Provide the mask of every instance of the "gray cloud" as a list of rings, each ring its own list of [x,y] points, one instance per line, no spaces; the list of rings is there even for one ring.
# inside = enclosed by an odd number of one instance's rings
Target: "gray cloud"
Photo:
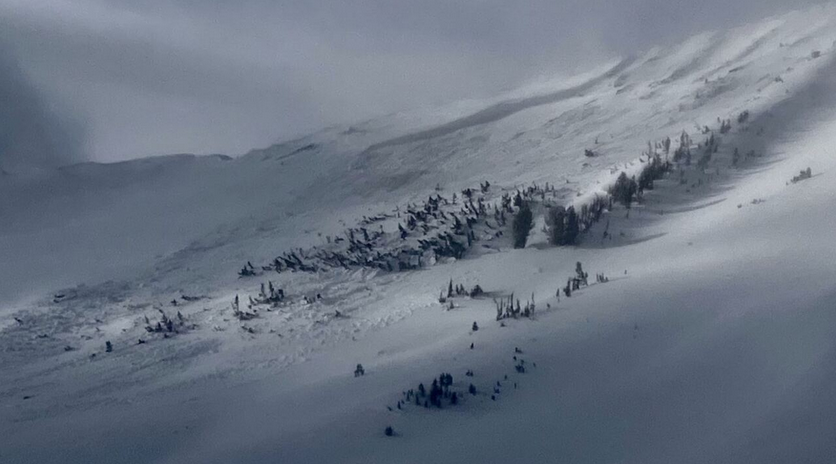
[[[56,108],[55,102],[47,100],[31,83],[13,56],[0,47],[0,169],[7,171],[15,171],[23,168],[56,166],[82,160],[83,129],[78,120],[74,120]]]
[[[493,0],[376,0],[303,2],[279,0],[149,0],[145,2],[89,0],[0,0],[0,37],[15,47],[23,69],[33,79],[26,85],[46,89],[86,116],[91,157],[103,161],[170,152],[241,152],[331,124],[359,120],[420,105],[491,95],[542,75],[571,72],[621,54],[677,40],[704,28],[721,28],[781,10],[787,2],[775,0],[621,0],[583,0],[508,2]]]

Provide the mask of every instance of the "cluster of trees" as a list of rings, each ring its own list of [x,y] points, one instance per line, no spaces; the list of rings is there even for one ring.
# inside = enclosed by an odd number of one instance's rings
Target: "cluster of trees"
[[[533,224],[533,215],[530,202],[537,200],[545,201],[547,193],[557,191],[547,183],[544,188],[534,184],[511,195],[505,192],[498,202],[488,203],[484,197],[493,188],[489,181],[485,181],[476,189],[462,189],[460,198],[453,192],[452,201],[437,193],[431,195],[421,204],[407,204],[406,210],[396,209],[397,217],[384,214],[363,218],[362,225],[369,225],[393,217],[401,218],[397,232],[377,231],[362,227],[346,229],[344,236],[327,237],[327,246],[290,250],[277,257],[269,264],[258,269],[249,260],[238,273],[241,277],[256,276],[268,271],[283,272],[288,271],[317,272],[330,268],[344,269],[371,268],[392,272],[421,268],[434,258],[449,257],[460,259],[478,238],[490,234],[496,237],[503,237],[507,223],[506,215],[513,215],[513,243],[515,247],[524,247]],[[481,230],[481,235],[477,236],[477,228]],[[392,237],[400,237],[400,243]]]
[[[651,156],[649,161],[641,171],[638,178],[637,187],[637,192],[639,196],[646,190],[653,190],[654,186],[654,181],[661,178],[673,168],[669,161],[663,161],[659,155],[657,154]]]
[[[530,232],[533,227],[533,214],[529,204],[527,201],[523,201],[514,217],[512,227],[513,247],[517,249],[526,247],[527,240]]]
[[[496,318],[497,321],[508,318],[531,317],[534,315],[535,307],[534,296],[532,292],[530,301],[526,302],[524,308],[521,304],[520,299],[515,299],[513,293],[506,298],[496,299],[493,300],[495,304],[497,313]]]
[[[267,287],[262,281],[259,292],[256,298],[249,297],[249,303],[248,307],[251,308],[257,305],[271,305],[274,307],[279,305],[285,298],[285,294],[283,289],[275,287],[272,281],[268,281]]]
[[[639,174],[638,179],[634,176],[630,177],[624,171],[619,175],[615,182],[608,190],[609,198],[596,196],[591,203],[582,205],[580,214],[572,207],[554,206],[547,209],[545,214],[546,230],[550,244],[558,246],[576,245],[581,232],[588,229],[593,223],[599,221],[604,211],[612,206],[612,202],[617,202],[629,209],[634,201],[639,200],[643,191],[654,189],[654,181],[661,178],[672,169],[672,163],[666,159],[664,161],[655,149],[661,149],[668,153],[670,149],[671,139],[667,138],[654,146],[648,141],[649,150],[646,154],[649,159]],[[519,191],[514,198],[514,205],[519,207],[513,222],[513,244],[515,248],[525,248],[533,222],[533,214],[529,203]],[[690,137],[684,130],[680,137],[680,146],[674,154],[674,161],[684,160],[690,165]],[[707,143],[707,149],[716,151],[717,143],[712,134]]]
[[[240,303],[239,296],[236,294],[233,301],[231,306],[232,308],[233,316],[240,321],[244,321],[253,319],[258,316],[257,312],[258,310],[253,308],[251,303],[246,310],[242,311],[240,308]]]
[[[502,203],[503,209],[508,209],[512,212],[511,203],[518,209],[513,219],[512,228],[512,236],[514,248],[525,248],[529,235],[534,225],[533,212],[530,204],[539,197],[539,201],[545,201],[546,193],[555,192],[555,188],[547,183],[542,187],[535,184],[522,190],[518,190],[512,201],[510,196],[504,195],[502,199]]]
[[[639,185],[635,177],[629,178],[626,173],[622,171],[616,180],[616,182],[610,187],[609,192],[614,201],[621,203],[625,207],[629,209],[639,190]]]
[[[572,292],[578,290],[583,286],[588,286],[588,273],[584,272],[582,266],[581,262],[576,262],[576,273],[575,277],[569,278],[565,287],[563,289],[565,297],[571,297]],[[559,289],[557,293],[559,296]]]
[[[238,273],[239,277],[249,277],[257,275],[256,271],[254,267],[250,261],[248,261],[244,267]]]
[[[810,178],[812,177],[812,172],[810,167],[809,167],[805,170],[800,171],[799,175],[793,177],[791,181],[792,183],[796,183]]]
[[[712,131],[710,135],[706,140],[700,147],[704,149],[703,154],[697,162],[697,166],[701,169],[706,169],[711,159],[713,154],[718,152],[719,148],[719,140],[715,136]]]
[[[439,297],[439,302],[442,304],[455,297],[466,296],[473,298],[483,295],[484,291],[481,286],[477,284],[469,291],[468,291],[463,284],[453,284],[453,279],[451,278],[448,284],[446,294],[442,291]]]
[[[573,207],[564,208],[563,206],[555,206],[547,210],[545,219],[549,241],[553,245],[559,246],[574,245],[580,232],[580,220]]]
[[[443,372],[438,377],[434,378],[428,389],[422,382],[416,388],[402,391],[401,399],[397,401],[395,408],[387,406],[388,411],[403,410],[411,405],[428,409],[435,408],[444,409],[445,405],[456,406],[464,399],[464,393],[453,389],[454,381],[452,374]],[[524,352],[515,346],[513,359],[515,371],[519,374],[524,374],[527,370],[527,365],[525,360],[516,356]],[[496,401],[497,395],[501,393],[502,384],[498,379],[493,386],[493,393],[490,397],[492,401]],[[472,382],[467,385],[467,394],[477,396],[477,388]],[[392,426],[387,426],[384,430],[384,434],[391,437],[396,435]],[[465,375],[473,378],[473,371],[468,369]],[[356,373],[363,367],[358,364],[355,377],[363,374]],[[508,381],[510,377],[506,374],[503,380]],[[512,385],[517,389],[517,382]],[[537,367],[535,362],[532,367]]]
[[[153,324],[147,316],[144,316],[145,322],[145,330],[149,333],[163,333],[166,338],[175,334],[182,332],[188,328],[185,317],[178,311],[176,314],[175,318],[170,318],[162,309],[158,309],[161,318]]]
[[[648,154],[649,158],[640,172],[637,180],[635,176],[629,177],[626,173],[622,171],[617,178],[615,183],[609,188],[608,192],[611,196],[612,200],[621,204],[625,207],[629,209],[634,201],[639,200],[645,190],[652,190],[654,187],[654,181],[661,178],[672,169],[671,163],[665,159],[664,162],[659,154]]]
[[[267,271],[284,272],[288,271],[315,272],[331,268],[338,269],[374,268],[390,272],[418,269],[427,264],[432,258],[451,257],[460,259],[478,238],[476,232],[477,226],[482,226],[496,236],[501,236],[506,222],[505,214],[514,212],[510,196],[503,198],[502,208],[497,205],[486,202],[484,197],[491,189],[490,181],[481,182],[478,190],[468,188],[461,191],[461,200],[453,192],[452,201],[438,193],[433,194],[420,204],[407,204],[405,210],[395,209],[396,215],[381,214],[370,217],[364,216],[360,227],[345,229],[344,236],[326,237],[328,243],[320,247],[290,250],[277,257],[269,264],[257,270],[249,261],[239,272],[240,277],[251,277]],[[363,227],[394,217],[401,219],[397,232],[385,232],[382,225],[379,231]],[[492,215],[497,226],[488,222]]]
[[[581,231],[586,231],[594,223],[599,221],[604,211],[611,207],[611,205],[607,198],[596,194],[592,202],[581,206],[579,217],[579,221],[581,226]],[[574,239],[578,239],[576,235]]]
[[[305,256],[303,250],[300,249],[298,254],[294,251],[285,252],[283,255],[276,257],[270,265],[261,267],[265,271],[274,271],[278,273],[286,271],[316,272],[320,268],[314,263],[310,263],[307,256]],[[357,247],[361,246],[354,240],[354,230],[350,228],[346,236],[349,236],[349,248]],[[364,236],[368,235],[368,231],[364,228],[359,229],[364,232]],[[340,237],[334,243],[338,243],[346,241]]]
[[[462,395],[452,389],[453,381],[453,376],[448,373],[442,373],[437,379],[433,379],[432,383],[428,391],[422,382],[418,385],[417,389],[413,389],[403,392],[403,400],[398,401],[397,408],[400,409],[407,404],[413,404],[427,408],[434,406],[441,409],[445,400],[451,405],[458,405]]]
[[[690,152],[691,141],[690,137],[687,132],[683,131],[680,136],[679,142],[679,146],[674,152],[673,161],[677,163],[683,161],[686,166],[689,166],[691,163],[691,150]]]
[[[558,246],[574,245],[578,242],[580,233],[588,228],[594,223],[599,221],[605,210],[612,206],[606,197],[596,195],[592,201],[582,205],[579,213],[573,206],[565,207],[559,205],[546,208],[545,217],[546,226],[545,230],[551,244]],[[513,226],[513,243],[515,248],[522,248],[526,245],[529,235],[534,223],[531,202],[538,197],[544,201],[546,193],[555,191],[554,187],[546,183],[544,188],[540,188],[536,184],[522,191],[518,191],[512,203],[519,208],[514,217]],[[657,156],[651,164],[652,168],[652,178],[658,178],[664,165]],[[503,201],[509,201],[504,196]]]

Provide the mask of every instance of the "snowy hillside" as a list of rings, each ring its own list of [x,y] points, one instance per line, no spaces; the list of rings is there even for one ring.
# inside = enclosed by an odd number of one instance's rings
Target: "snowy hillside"
[[[679,45],[608,63],[582,76],[516,91],[489,101],[469,101],[326,130],[236,157],[178,155],[111,164],[79,164],[52,171],[0,176],[0,431],[0,462],[240,462],[660,462],[830,462],[835,455],[836,249],[832,244],[836,190],[836,7],[827,6],[781,16],[733,30],[700,34]],[[573,246],[551,246],[544,230],[549,209],[561,206],[580,212],[582,232]],[[629,207],[607,195],[621,173],[639,178],[655,158],[667,164]],[[532,205],[535,226],[525,249],[511,247],[516,193]],[[426,406],[417,385],[429,386],[444,372],[453,377],[442,407]],[[514,294],[528,313],[497,318],[497,302]],[[592,278],[569,296],[564,290],[579,261]],[[477,285],[486,293],[447,296],[449,281],[469,292]]]

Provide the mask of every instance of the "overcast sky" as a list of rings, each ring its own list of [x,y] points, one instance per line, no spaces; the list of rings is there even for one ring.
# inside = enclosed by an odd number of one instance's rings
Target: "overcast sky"
[[[669,44],[702,29],[721,28],[787,9],[787,0],[539,0],[529,1],[463,0],[0,0],[0,97],[8,100],[0,112],[0,158],[16,156],[112,161],[156,154],[185,152],[238,154],[332,124],[355,121],[414,107],[494,94],[545,74],[564,73],[656,44]],[[818,2],[794,0],[794,7]]]

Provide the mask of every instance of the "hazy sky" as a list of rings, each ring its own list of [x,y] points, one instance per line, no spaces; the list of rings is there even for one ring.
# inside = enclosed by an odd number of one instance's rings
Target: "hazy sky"
[[[786,9],[787,0],[537,0],[531,1],[453,0],[0,0],[0,97],[8,99],[0,113],[0,161],[14,157],[116,160],[156,154],[183,152],[237,154],[335,123],[355,121],[420,105],[489,95],[547,73],[565,73],[612,56],[678,40],[696,31],[724,27]],[[794,6],[819,2],[794,0]],[[36,157],[31,151],[52,151]]]

